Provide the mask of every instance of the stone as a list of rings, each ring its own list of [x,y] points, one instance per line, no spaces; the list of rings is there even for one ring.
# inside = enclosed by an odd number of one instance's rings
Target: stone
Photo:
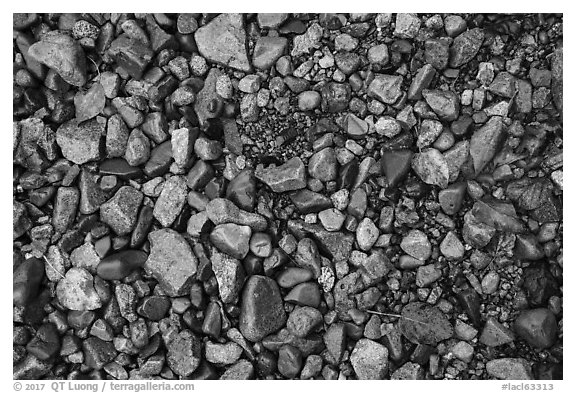
[[[442,271],[433,264],[418,267],[416,278],[416,285],[421,288],[430,286],[432,284],[442,277]]]
[[[315,91],[310,90],[302,92],[298,96],[298,106],[300,110],[305,111],[310,111],[320,106],[321,102],[321,94]]]
[[[298,337],[305,337],[309,334],[316,328],[322,324],[323,320],[322,314],[315,308],[307,306],[303,306],[295,309],[290,314],[287,321],[287,329],[293,334]]]
[[[390,151],[385,151],[382,156],[382,168],[387,179],[390,187],[396,186],[408,173],[411,166],[413,155],[412,151],[408,150],[394,150]]]
[[[13,199],[13,241],[25,233],[31,228],[33,224],[28,215],[25,205]]]
[[[268,224],[265,218],[259,214],[245,211],[239,208],[232,201],[222,198],[213,198],[206,206],[205,210],[210,220],[216,225],[231,223],[250,227],[255,231],[261,231],[265,230]]]
[[[36,298],[42,281],[44,276],[44,267],[42,262],[36,258],[28,258],[16,268],[13,274],[13,304],[16,306],[25,306]]]
[[[450,121],[455,121],[458,117],[460,108],[458,96],[453,91],[433,90],[423,89],[422,94],[426,102],[431,108],[440,118],[441,120]]]
[[[284,301],[289,303],[293,303],[302,306],[308,306],[316,308],[320,305],[320,291],[317,284],[313,282],[304,282],[297,285],[285,296]],[[309,273],[312,278],[313,276],[312,272],[306,269],[301,269]]]
[[[255,232],[250,239],[249,247],[251,252],[258,257],[264,258],[269,257],[272,253],[272,240],[269,234],[262,232]]]
[[[424,379],[425,372],[420,364],[409,362],[405,362],[401,367],[394,371],[390,377],[391,380],[420,380]]]
[[[70,255],[70,259],[72,266],[77,267],[83,268],[87,270],[92,274],[96,273],[96,268],[100,262],[100,258],[95,249],[92,243],[84,243],[79,247],[73,250]]]
[[[191,164],[195,143],[198,136],[198,129],[181,128],[172,131],[171,145],[173,161],[181,168],[188,168]]]
[[[407,253],[411,256],[418,259],[423,260],[427,260],[430,256],[432,251],[430,242],[427,236],[421,231],[416,229],[412,229],[407,235],[403,237],[400,247]]]
[[[486,322],[482,331],[479,341],[483,344],[490,347],[495,347],[513,342],[515,337],[512,331],[511,331],[503,325],[494,317],[490,317]]]
[[[173,230],[165,228],[151,232],[148,236],[150,243],[150,254],[143,267],[157,280],[164,290],[170,296],[181,296],[188,293],[193,277],[197,271],[198,261],[187,241],[180,234]]]
[[[452,184],[438,193],[438,199],[442,209],[446,214],[453,215],[457,213],[461,209],[464,199],[466,191],[466,183],[462,182],[458,183]]]
[[[319,212],[318,217],[322,225],[327,231],[334,232],[339,231],[343,224],[346,216],[338,210],[334,208],[330,208]]]
[[[103,144],[103,138],[105,134],[104,126],[95,119],[78,124],[76,120],[71,120],[61,125],[56,132],[56,141],[61,150],[64,157],[76,164],[80,165],[90,161],[95,161],[102,158]]]
[[[189,330],[182,330],[181,332],[173,334],[168,340],[164,339],[167,350],[166,357],[167,364],[173,372],[181,377],[189,377],[199,366],[202,358],[201,351],[201,340]]]
[[[312,177],[325,182],[335,180],[338,172],[338,163],[334,149],[330,147],[328,147],[317,152],[309,158],[308,167],[308,171]]]
[[[426,119],[422,121],[419,132],[417,142],[417,147],[420,149],[426,147],[430,145],[439,137],[443,130],[443,126],[441,122],[434,120]]]
[[[468,30],[462,33],[455,38],[450,49],[450,67],[458,68],[467,63],[475,57],[481,46],[484,40],[484,33],[482,29],[478,28],[473,28],[475,29]]]
[[[407,99],[412,100],[421,99],[423,90],[428,88],[430,84],[436,73],[433,66],[429,64],[426,64],[420,68],[413,79],[407,94]]]
[[[312,49],[317,47],[322,36],[323,30],[321,26],[317,23],[313,23],[308,28],[304,34],[298,35],[294,37],[293,43],[293,47],[291,53],[292,56],[295,57],[303,55],[309,53]]]
[[[253,53],[252,59],[252,63],[255,68],[262,70],[266,70],[272,67],[276,62],[285,52],[288,46],[288,40],[284,37],[260,36],[256,42]]]
[[[318,243],[319,248],[335,263],[346,261],[350,254],[354,240],[354,237],[350,234],[345,234],[341,232],[331,232],[327,231],[320,226],[312,224],[307,224],[301,221],[290,220],[288,223],[288,230],[294,233],[299,233],[302,237],[309,233]]]
[[[369,48],[367,54],[368,61],[372,64],[376,64],[381,66],[385,66],[389,61],[389,57],[388,48],[386,44],[379,44]]]
[[[279,289],[275,281],[267,277],[254,275],[249,278],[244,287],[242,295],[242,300],[240,313],[239,328],[246,339],[253,342],[257,342],[266,336],[277,331],[285,325],[286,317]]]
[[[65,277],[59,281],[56,290],[56,296],[60,304],[64,307],[70,310],[83,311],[99,309],[102,305],[101,299],[95,289],[93,276],[86,270],[82,268],[72,267],[66,273]]]
[[[322,106],[322,110],[331,113],[335,113],[345,111],[348,107],[351,97],[351,88],[349,84],[338,83],[334,82],[327,82],[321,90],[322,101],[321,106]]]
[[[186,201],[186,197],[188,193],[188,189],[186,183],[186,178],[183,176],[173,176],[164,182],[164,185],[161,193],[154,206],[153,215],[163,227],[170,227],[174,222],[182,210]]]
[[[143,193],[130,186],[122,186],[110,200],[101,205],[100,210],[100,217],[103,222],[109,225],[116,234],[121,235],[125,235],[130,233],[136,224],[137,216],[140,206],[143,200]]]
[[[303,365],[302,356],[301,352],[298,349],[291,345],[283,345],[280,349],[278,353],[278,371],[285,377],[291,379],[297,377],[301,370]]]
[[[240,356],[242,355],[243,349],[237,344],[233,342],[229,342],[224,344],[214,343],[207,341],[204,347],[206,360],[211,363],[219,365],[229,365],[234,363],[239,360]]]
[[[503,380],[530,380],[534,379],[533,376],[530,363],[526,360],[522,358],[501,358],[488,361],[486,364],[486,370],[491,377]]]
[[[97,267],[96,273],[100,277],[106,280],[120,280],[126,277],[134,271],[143,266],[148,258],[148,254],[142,251],[136,250],[126,250],[108,256],[100,261]]]
[[[514,323],[514,329],[516,333],[533,347],[539,349],[549,348],[556,342],[557,324],[554,314],[549,310],[545,308],[538,308],[520,312]]]
[[[296,207],[298,211],[302,214],[316,213],[320,211],[328,208],[332,206],[332,203],[329,198],[319,193],[314,192],[307,189],[303,189],[298,191],[290,193],[290,198],[292,202]]]
[[[416,344],[422,344],[435,345],[439,342],[453,337],[454,330],[444,313],[434,306],[419,302],[412,302],[403,307],[401,315],[405,318],[400,318],[399,328],[402,333],[407,339]]]
[[[306,171],[303,161],[298,157],[294,157],[286,162],[282,165],[277,167],[269,167],[265,169],[256,170],[255,174],[256,178],[263,182],[271,188],[273,192],[279,193],[296,190],[306,187]]]
[[[79,43],[70,36],[58,31],[49,31],[42,35],[41,40],[31,45],[27,54],[37,61],[47,66],[55,71],[68,83],[81,88],[87,82],[86,67],[86,57]]]
[[[219,15],[207,24],[201,27],[193,34],[199,51],[201,55],[210,61],[222,64],[225,66],[244,72],[250,72],[252,68],[249,61],[247,51],[247,41],[243,18],[243,14],[225,13]]]
[[[139,40],[131,38],[126,34],[122,34],[113,41],[112,42],[107,52],[118,64],[123,69],[131,76],[137,80],[141,79],[144,72],[154,55],[154,51],[147,45]]]
[[[288,13],[258,13],[257,18],[258,23],[261,28],[276,29],[281,25],[288,19],[289,15]]]
[[[325,344],[327,350],[332,359],[337,363],[341,361],[344,351],[346,347],[346,338],[345,325],[341,323],[334,323],[329,326],[323,336],[323,340]]]
[[[117,353],[112,342],[104,341],[96,337],[89,337],[88,339],[84,340],[82,344],[84,356],[84,361],[85,365],[93,369],[98,370],[102,369],[102,368],[116,357]]]
[[[370,218],[366,217],[359,224],[356,230],[356,240],[360,249],[364,251],[370,250],[378,238],[379,234],[379,230],[374,223]]]
[[[375,77],[368,87],[367,93],[369,97],[375,98],[385,104],[394,104],[399,99],[402,94],[401,85],[402,87],[403,77],[398,75],[376,74]]]
[[[226,371],[221,375],[220,380],[248,380],[253,379],[255,372],[254,367],[250,361],[243,359],[241,359],[233,365],[226,369]]]
[[[217,225],[210,234],[210,240],[214,246],[215,246],[221,251],[237,259],[243,259],[247,254],[249,250],[249,245],[250,237],[252,232],[250,227],[231,223]]]
[[[450,41],[444,38],[440,38],[436,39],[432,39],[426,40],[425,45],[425,52],[424,57],[426,62],[432,67],[438,70],[444,70],[448,65],[450,53]]]
[[[412,161],[412,168],[422,181],[427,184],[436,185],[441,188],[445,188],[448,186],[449,176],[448,164],[445,157],[437,149],[431,148],[427,148],[414,155]]]
[[[220,297],[224,303],[234,303],[236,302],[243,283],[245,275],[244,270],[239,260],[233,258],[226,254],[213,249],[211,257],[212,269],[218,283]]]
[[[470,155],[472,159],[476,175],[478,175],[494,157],[499,147],[504,136],[504,126],[502,117],[498,116],[495,116],[490,118],[486,124],[473,133],[470,143]]]
[[[27,352],[35,356],[39,359],[44,361],[48,360],[58,353],[61,345],[60,340],[56,326],[50,322],[39,327],[31,341],[26,346]]]
[[[388,372],[388,351],[385,346],[375,341],[364,338],[361,338],[356,344],[350,356],[350,361],[358,379],[361,380],[381,380],[385,378]]]
[[[440,251],[447,259],[452,261],[461,259],[464,255],[465,250],[464,246],[454,231],[449,231],[442,241],[440,245]]]
[[[128,164],[132,166],[138,166],[143,164],[147,162],[150,157],[150,141],[141,130],[135,128],[130,134],[127,143],[126,147],[126,151],[124,157]]]
[[[249,168],[245,168],[231,180],[226,189],[226,198],[234,203],[241,209],[249,212],[253,211],[256,200],[256,184],[253,171]]]

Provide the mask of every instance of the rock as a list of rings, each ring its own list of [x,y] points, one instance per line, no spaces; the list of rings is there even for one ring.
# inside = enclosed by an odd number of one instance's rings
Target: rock
[[[396,17],[396,24],[395,29],[393,35],[402,38],[414,38],[418,33],[420,29],[421,22],[417,14],[407,13],[398,13]]]
[[[77,267],[81,267],[87,270],[92,274],[96,273],[96,268],[100,262],[100,258],[95,249],[92,243],[84,243],[79,247],[73,250],[73,251],[70,255],[70,259],[72,266]]]
[[[555,50],[551,59],[551,70],[552,74],[551,89],[554,103],[557,109],[562,113],[563,107],[563,46],[559,46]]]
[[[124,157],[128,164],[132,166],[138,166],[143,164],[147,162],[151,155],[150,150],[150,142],[143,132],[136,128],[130,133],[127,143],[126,147],[126,151]]]
[[[82,344],[84,356],[84,363],[89,367],[93,369],[99,370],[112,361],[116,357],[117,353],[112,342],[107,342],[95,337],[90,337],[84,340]]]
[[[329,326],[323,336],[323,340],[326,346],[326,348],[331,357],[334,361],[336,363],[340,362],[344,353],[346,346],[346,338],[345,325],[341,323],[334,323]]]
[[[494,116],[482,127],[475,131],[471,139],[470,146],[470,154],[472,158],[476,175],[480,173],[492,159],[500,146],[504,131],[504,125],[501,116]]]
[[[313,238],[317,240],[321,251],[327,254],[328,257],[332,259],[334,263],[347,261],[351,251],[354,240],[353,236],[349,234],[345,234],[341,232],[330,232],[325,230],[319,226],[305,223],[301,221],[290,220],[288,223],[288,230],[293,233],[300,234],[302,238],[306,234],[310,234]]]
[[[364,251],[370,250],[378,238],[379,234],[378,229],[372,220],[366,217],[359,224],[356,230],[356,240],[360,249]]]
[[[402,94],[401,88],[403,80],[402,76],[395,75],[397,76],[382,74],[377,74],[368,87],[367,93],[369,97],[375,98],[385,104],[394,104],[399,99]]]
[[[425,234],[421,231],[416,229],[410,231],[402,240],[400,247],[408,254],[413,257],[421,260],[425,260],[429,258],[431,254],[431,246],[430,242]]]
[[[514,322],[514,329],[517,334],[528,342],[531,346],[539,349],[548,348],[552,346],[556,340],[557,326],[556,318],[550,310],[543,308],[537,308],[539,309],[534,309],[523,311]]]
[[[13,304],[16,306],[25,306],[34,300],[39,292],[39,288],[44,276],[44,267],[42,262],[36,258],[28,258],[17,267],[13,274]]]
[[[288,46],[288,40],[283,37],[262,36],[258,38],[255,45],[252,60],[254,67],[261,70],[266,70],[272,67],[283,54]]]
[[[302,190],[294,192],[290,194],[290,198],[292,202],[296,207],[298,211],[302,214],[316,213],[332,206],[331,200],[327,197],[321,194],[311,191],[307,189],[302,189]]]
[[[321,102],[321,96],[318,92],[309,90],[311,91],[304,91],[298,95],[298,106],[300,110],[305,111],[310,111],[320,106]]]
[[[443,70],[448,66],[449,58],[450,41],[444,37],[440,38],[426,40],[425,45],[425,52],[424,57],[426,62],[432,67],[438,70]]]
[[[143,267],[157,280],[164,290],[170,296],[181,296],[185,294],[189,291],[192,279],[197,270],[198,262],[187,241],[179,234],[171,229],[162,229],[151,232],[148,236],[150,243],[150,254]]]
[[[219,15],[207,24],[201,27],[195,32],[194,37],[199,51],[201,55],[210,61],[222,64],[226,66],[240,71],[247,72],[251,72],[251,66],[248,58],[247,49],[246,34],[244,30],[244,22],[242,14],[225,13]]]
[[[309,355],[306,359],[304,366],[300,374],[300,378],[303,380],[310,379],[317,376],[321,372],[322,368],[322,357],[318,355]]]
[[[256,170],[255,174],[256,178],[263,182],[271,188],[273,192],[281,193],[282,192],[297,190],[306,187],[306,172],[304,164],[299,157],[294,157],[286,162],[282,165],[277,167],[271,167],[264,169]]]
[[[173,131],[171,141],[172,156],[176,164],[181,168],[188,168],[191,163],[195,143],[198,136],[198,129],[181,128]]]
[[[486,274],[482,280],[481,284],[482,288],[482,292],[485,294],[492,294],[498,290],[500,279],[500,277],[497,272],[493,271],[491,271]]]
[[[239,325],[239,329],[247,340],[254,342],[260,341],[266,336],[277,331],[285,325],[286,318],[279,289],[275,281],[267,277],[255,275],[249,278],[243,289]]]
[[[425,183],[438,186],[445,189],[448,185],[449,175],[447,162],[444,156],[437,150],[433,148],[429,148],[415,154],[412,160],[412,167],[414,171],[420,178]]]
[[[59,187],[57,192],[52,219],[52,224],[56,232],[63,233],[73,224],[76,215],[80,197],[78,190],[73,187]]]
[[[522,233],[526,231],[523,223],[517,216],[514,206],[510,203],[489,198],[483,198],[485,199],[476,201],[470,213],[480,222],[490,226],[498,230],[515,233]]]
[[[441,122],[433,120],[426,119],[422,121],[417,141],[417,147],[421,149],[430,145],[439,137],[443,130],[443,126]]]
[[[401,367],[394,371],[390,378],[392,380],[420,380],[424,379],[425,372],[420,364],[409,362],[405,362]]]
[[[154,55],[154,51],[147,45],[139,40],[131,38],[126,34],[122,34],[111,43],[107,52],[129,75],[138,80],[141,79],[144,72]]]
[[[315,278],[319,277],[321,273],[321,261],[319,252],[315,242],[309,238],[304,238],[298,242],[297,250],[295,256],[295,262],[300,266],[308,269],[313,272]]]
[[[446,214],[453,215],[457,213],[461,209],[463,201],[465,196],[466,188],[466,183],[461,182],[459,183],[452,184],[445,189],[440,191],[438,195],[438,199],[442,209]]]
[[[475,28],[470,30],[469,30],[462,33],[455,38],[450,49],[450,67],[458,68],[467,63],[475,57],[481,46],[484,40],[484,32],[479,28]]]
[[[81,46],[71,37],[58,31],[49,31],[42,35],[41,40],[31,45],[27,54],[37,61],[56,71],[67,83],[81,88],[87,82],[86,67],[86,58]]]
[[[503,380],[529,380],[533,379],[530,363],[526,360],[521,358],[501,358],[488,361],[486,364],[486,370],[491,377]]]
[[[289,303],[293,303],[302,306],[308,306],[316,308],[320,305],[320,292],[317,284],[313,282],[305,282],[297,285],[285,296],[284,301]],[[300,269],[309,272],[311,277],[313,276],[309,270],[305,269]]]
[[[255,372],[254,367],[250,361],[241,358],[238,362],[231,366],[221,375],[220,380],[248,380],[253,379]]]
[[[339,231],[343,224],[346,216],[338,210],[334,208],[330,208],[319,212],[318,217],[322,225],[327,231],[334,232]]]
[[[15,149],[13,156],[13,161],[18,164],[33,171],[38,172],[49,165],[45,158],[45,153],[40,146],[40,141],[46,133],[46,129],[42,120],[35,118],[29,118],[21,121],[13,123],[13,130],[15,139],[13,141],[13,149]]]
[[[283,345],[280,349],[278,353],[278,371],[285,377],[291,379],[297,377],[301,370],[303,365],[302,356],[301,352],[296,348],[290,345]]]
[[[121,280],[137,269],[143,266],[148,258],[148,254],[142,251],[136,250],[126,250],[108,256],[101,260],[97,267],[97,275],[106,280]]]
[[[305,33],[294,37],[292,50],[290,54],[294,57],[309,53],[312,49],[317,47],[322,36],[323,31],[321,26],[317,23],[313,23],[306,31]]]
[[[56,297],[62,306],[70,310],[82,311],[95,310],[101,307],[102,303],[100,298],[94,287],[94,282],[93,277],[86,269],[74,267],[68,270],[64,278],[59,281],[56,290]]]
[[[350,356],[350,361],[358,379],[363,380],[380,380],[385,378],[388,372],[388,351],[385,346],[369,339],[361,338],[356,344]]]
[[[494,317],[490,317],[486,322],[479,340],[483,344],[490,347],[494,347],[510,343],[514,341],[514,334],[507,328],[499,322]]]
[[[440,118],[441,120],[450,121],[455,121],[458,117],[460,108],[458,95],[451,91],[433,90],[423,89],[422,94],[426,102],[431,108]]]
[[[408,173],[411,166],[413,154],[410,150],[394,150],[392,151],[385,151],[382,156],[382,168],[387,179],[390,187],[396,186]]]
[[[534,307],[545,306],[551,297],[559,293],[559,286],[556,280],[545,266],[537,265],[524,268],[522,276],[523,282],[522,287],[526,293],[530,305]]]
[[[255,231],[262,231],[266,229],[267,225],[266,219],[262,216],[256,213],[251,213],[240,209],[232,202],[223,198],[215,198],[206,205],[206,212],[210,220],[217,225],[231,223],[250,227]]]
[[[222,71],[217,68],[211,68],[204,82],[202,89],[198,93],[194,105],[194,109],[198,117],[198,120],[201,125],[207,124],[208,120],[218,117],[222,109],[224,103],[222,97],[217,94],[217,82],[224,75]]]
[[[176,333],[167,340],[164,340],[167,349],[166,358],[167,364],[173,372],[181,377],[187,377],[193,373],[198,367],[202,358],[201,351],[201,340],[189,330],[182,330],[181,332]]]
[[[79,183],[78,185],[80,192],[79,211],[83,214],[91,214],[97,211],[106,200],[106,195],[102,189],[97,183],[97,176],[89,171],[84,167],[80,173]]]
[[[481,248],[487,245],[490,241],[496,232],[495,228],[480,221],[470,212],[467,212],[464,217],[464,224],[462,230],[462,235],[465,242],[477,248]]]
[[[496,95],[506,98],[511,98],[514,96],[516,87],[516,78],[508,72],[503,71],[498,73],[492,82],[488,87],[488,90]]]
[[[274,29],[278,28],[281,25],[288,19],[289,15],[288,13],[258,13],[257,18],[258,23],[261,28],[265,28]]]
[[[75,120],[71,120],[61,125],[56,132],[56,141],[61,150],[64,157],[76,164],[80,165],[90,161],[95,161],[102,158],[103,144],[103,138],[105,133],[104,126],[97,121],[97,118],[80,124]]]
[[[307,306],[303,306],[295,309],[290,314],[287,321],[287,329],[293,334],[298,337],[305,337],[315,329],[322,324],[323,320],[322,314],[315,308]]]
[[[442,271],[433,264],[428,264],[430,265],[421,266],[418,268],[416,276],[416,285],[421,288],[430,286],[431,284],[435,282],[442,277]]]
[[[312,177],[325,182],[336,179],[338,171],[338,163],[334,149],[330,147],[327,147],[311,156],[308,163],[308,171]]]
[[[433,67],[429,64],[425,64],[424,66],[419,69],[411,84],[406,97],[410,100],[421,99],[423,90],[428,88],[430,84],[436,73]]]
[[[186,183],[186,178],[183,176],[171,176],[164,184],[163,189],[154,206],[153,215],[163,227],[168,227],[172,225],[182,210],[186,201],[186,197],[188,193],[188,189]]]
[[[100,207],[100,217],[103,222],[109,225],[116,234],[121,235],[125,235],[130,233],[134,227],[136,223],[138,211],[143,199],[143,193],[130,186],[123,186],[118,190],[114,196]]]
[[[322,101],[322,110],[330,113],[334,113],[343,111],[347,109],[350,101],[351,95],[351,89],[349,85],[340,83],[333,82],[329,82],[324,85],[321,91]]]
[[[386,44],[379,44],[369,48],[367,54],[368,61],[372,64],[376,64],[381,66],[385,66],[389,60],[389,55],[388,48]]]
[[[417,344],[419,343],[431,345],[435,345],[439,342],[453,337],[453,328],[444,313],[437,308],[424,303],[416,302],[411,302],[403,308],[401,313],[404,318],[400,318],[399,328],[403,335],[412,342]]]
[[[245,277],[244,269],[238,260],[218,251],[214,249],[211,256],[212,269],[218,283],[220,297],[224,303],[235,303],[237,299]]]
[[[28,215],[25,205],[13,199],[13,238],[14,240],[21,236],[25,233],[31,228],[33,224]]]
[[[465,140],[458,142],[449,150],[444,152],[443,154],[446,160],[448,167],[449,178],[449,182],[453,182],[456,181],[460,173],[461,169],[468,160],[469,156],[469,146],[470,144],[468,140]]]
[[[444,238],[440,245],[440,252],[449,260],[457,260],[461,259],[464,255],[465,250],[464,246],[460,240],[454,232],[450,230]]]
[[[346,131],[349,136],[354,139],[359,139],[364,138],[367,133],[369,128],[368,123],[360,119],[353,114],[349,114],[346,118]]]
[[[256,185],[253,172],[250,168],[245,168],[231,180],[226,189],[226,198],[233,202],[235,204],[241,209],[249,212],[253,211],[256,200]]]
[[[229,365],[234,363],[238,361],[243,352],[242,348],[237,344],[233,342],[229,342],[224,344],[213,343],[209,341],[207,341],[204,347],[206,359],[208,362],[219,365]]]

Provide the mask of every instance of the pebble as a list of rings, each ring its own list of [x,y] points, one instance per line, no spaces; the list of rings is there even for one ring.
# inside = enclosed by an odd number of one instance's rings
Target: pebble
[[[533,376],[530,363],[526,360],[522,358],[501,358],[488,361],[486,364],[486,370],[491,377],[503,380],[530,380],[534,379]]]
[[[359,224],[356,230],[356,240],[360,249],[364,251],[370,250],[378,238],[379,234],[378,229],[372,220],[368,218],[364,218]]]
[[[204,345],[206,360],[211,363],[219,365],[228,365],[233,364],[239,360],[241,355],[243,351],[241,347],[237,344],[233,342],[229,342],[224,344],[214,343],[209,341]]]
[[[105,132],[104,127],[97,119],[93,119],[79,124],[75,121],[71,120],[61,125],[56,132],[56,141],[61,150],[64,157],[76,164],[80,165],[90,161],[95,161],[102,158],[102,143]]]
[[[212,269],[218,282],[220,297],[224,303],[233,303],[237,301],[240,290],[243,283],[245,274],[242,266],[238,260],[226,254],[213,250],[211,255]]]
[[[186,201],[188,190],[187,191],[186,178],[183,176],[173,176],[164,182],[163,189],[154,206],[153,215],[163,227],[168,227],[172,225],[182,210]]]
[[[490,347],[494,347],[507,344],[513,342],[515,337],[513,332],[511,331],[499,322],[494,317],[490,317],[486,322],[483,329],[479,340],[483,344]]]
[[[408,173],[411,166],[413,154],[410,150],[398,150],[394,151],[387,151],[383,153],[382,160],[382,168],[387,179],[390,187],[396,186]]]
[[[550,310],[543,308],[538,308],[524,311],[517,317],[514,323],[514,329],[517,334],[535,348],[539,349],[548,348],[552,346],[556,340],[557,326],[556,318]]]
[[[300,351],[296,348],[290,345],[284,345],[279,349],[278,356],[278,371],[285,377],[289,379],[296,378],[300,372],[302,368],[303,364],[302,355]]]
[[[171,229],[166,228],[153,231],[148,236],[150,243],[150,254],[144,266],[159,283],[165,292],[171,296],[181,296],[185,294],[189,291],[192,277],[196,272],[198,264],[197,259],[186,240],[178,233]]]
[[[273,192],[279,193],[296,190],[306,187],[306,169],[302,160],[298,157],[294,157],[286,162],[282,165],[277,167],[269,167],[265,169],[256,170],[255,177],[271,188]]]
[[[217,225],[229,223],[250,227],[255,231],[261,231],[265,230],[268,224],[265,218],[259,214],[245,211],[239,208],[232,202],[223,198],[213,198],[206,206],[205,210],[210,220]]]
[[[367,92],[368,96],[377,99],[385,104],[394,104],[399,99],[402,94],[401,87],[403,80],[402,76],[397,76],[382,74],[377,74],[368,87]]]
[[[440,245],[440,252],[449,260],[457,260],[461,259],[464,255],[465,250],[464,246],[454,231],[450,231],[444,238]]]
[[[319,212],[318,217],[323,227],[328,231],[334,232],[339,231],[343,224],[346,216],[338,210],[334,208],[330,208]]]
[[[258,38],[255,45],[252,59],[252,63],[257,69],[266,70],[272,67],[284,53],[288,45],[288,40],[284,37],[279,37],[263,36]]]
[[[267,277],[254,275],[248,279],[244,287],[241,298],[241,308],[240,312],[239,329],[247,340],[254,342],[260,341],[266,336],[277,331],[285,325],[286,317],[279,289],[275,281]]]
[[[210,241],[221,251],[237,259],[243,259],[247,254],[249,250],[249,243],[252,232],[250,227],[230,223],[217,225],[210,234]]]
[[[106,280],[120,280],[126,277],[135,270],[143,266],[148,257],[148,254],[142,251],[136,250],[126,250],[111,255],[101,260],[97,267],[97,275]]]
[[[315,308],[307,306],[296,308],[296,309],[290,313],[287,322],[287,329],[293,334],[298,337],[305,337],[309,334],[316,328],[322,324],[323,320],[322,314]]]
[[[305,111],[310,111],[315,109],[319,107],[321,103],[321,94],[315,91],[304,91],[298,95],[298,106],[300,110]]]
[[[364,338],[361,338],[356,344],[350,356],[350,361],[358,379],[363,380],[381,380],[385,378],[388,372],[388,351],[385,346],[375,341]]]
[[[111,342],[104,341],[96,337],[90,337],[82,342],[82,346],[84,357],[84,364],[93,369],[100,370],[107,364],[113,360],[116,356],[117,352]]]
[[[425,261],[431,256],[432,250],[430,242],[427,236],[421,230],[414,229],[409,231],[407,235],[403,237],[400,247],[408,254],[413,257]]]
[[[449,121],[455,121],[458,117],[460,108],[458,96],[453,91],[431,90],[425,89],[421,91],[426,102],[431,108],[442,120]]]
[[[59,281],[56,290],[56,296],[61,305],[67,309],[80,311],[95,310],[101,307],[102,303],[100,298],[94,287],[94,280],[92,275],[86,269],[74,267],[68,270],[64,278]]]
[[[442,209],[446,214],[453,215],[457,213],[461,209],[464,199],[466,191],[466,183],[462,182],[458,183],[452,184],[446,188],[440,191],[438,195],[438,199]]]
[[[482,280],[481,284],[482,288],[482,292],[486,294],[492,294],[497,291],[499,287],[500,277],[497,272],[493,271],[491,271],[486,274]]]
[[[438,268],[433,264],[418,267],[416,278],[416,285],[421,288],[429,286],[438,280],[442,277],[442,270]]]
[[[328,147],[317,152],[309,158],[308,167],[308,173],[314,178],[325,182],[337,179],[336,178],[338,173],[338,164],[334,148]]]
[[[251,68],[247,53],[246,38],[246,33],[244,30],[243,15],[230,13],[219,15],[207,24],[201,27],[193,34],[200,54],[209,61],[216,62],[240,71],[246,72],[250,72]]]
[[[267,233],[261,232],[256,232],[251,236],[249,247],[251,252],[255,255],[259,257],[266,258],[272,254],[272,241],[271,237]]]
[[[302,306],[308,306],[316,308],[320,305],[321,296],[320,298],[320,291],[317,284],[313,282],[304,282],[297,285],[285,296],[284,301],[289,303],[293,303]],[[306,269],[301,269],[306,271],[313,275],[310,271]]]
[[[121,235],[125,235],[130,233],[134,227],[136,223],[138,211],[143,199],[143,193],[130,186],[122,186],[110,200],[101,205],[100,210],[100,217],[103,222],[109,225],[116,234]]]
[[[475,57],[481,46],[484,40],[484,32],[479,28],[475,28],[461,33],[454,40],[450,49],[450,67],[457,68],[467,63]]]
[[[202,356],[201,351],[201,341],[190,330],[182,330],[180,333],[176,333],[167,340],[164,340],[167,349],[166,358],[167,364],[173,372],[181,377],[185,377],[189,376],[199,367]]]

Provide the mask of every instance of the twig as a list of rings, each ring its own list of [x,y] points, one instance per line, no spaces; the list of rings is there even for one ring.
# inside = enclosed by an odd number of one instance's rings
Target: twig
[[[100,81],[101,74],[100,73],[99,68],[95,61],[89,56],[85,56],[95,65],[96,70],[98,74],[98,81]]]
[[[43,258],[50,267],[57,273],[63,278],[61,279],[65,279],[65,276],[56,269],[54,267],[48,260],[45,255],[42,255]]]
[[[392,317],[403,318],[411,321],[414,322],[426,325],[428,325],[428,323],[416,320],[399,314],[387,313],[379,312],[370,310],[366,310],[366,312],[382,316],[387,316]]]

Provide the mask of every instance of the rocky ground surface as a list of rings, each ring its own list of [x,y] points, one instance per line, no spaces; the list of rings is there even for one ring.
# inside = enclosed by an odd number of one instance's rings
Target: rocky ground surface
[[[13,376],[18,379],[562,379],[563,354],[563,242],[562,15],[533,14],[13,14]]]

